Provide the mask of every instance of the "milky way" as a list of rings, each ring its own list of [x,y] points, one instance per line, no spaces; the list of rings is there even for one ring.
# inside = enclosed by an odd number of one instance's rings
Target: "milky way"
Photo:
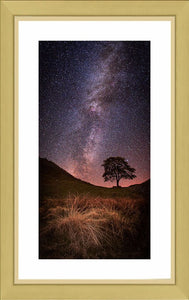
[[[128,160],[129,164],[136,169],[136,178],[132,182],[121,180],[120,184],[124,186],[145,181],[150,177],[150,45],[149,41],[100,42],[54,42],[44,41],[39,43],[39,141],[40,155],[54,162],[76,177],[97,185],[112,186],[112,183],[104,183],[102,178],[103,170],[102,166],[103,160],[111,156],[121,156]]]

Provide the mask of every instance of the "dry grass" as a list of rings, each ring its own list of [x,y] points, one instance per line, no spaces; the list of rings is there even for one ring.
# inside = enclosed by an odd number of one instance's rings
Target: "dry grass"
[[[93,198],[88,195],[71,195],[66,199],[61,200],[47,199],[45,207],[40,208],[40,218],[41,222],[40,233],[40,258],[118,258],[123,255],[125,255],[125,251],[131,251],[136,243],[140,230],[142,215],[143,202],[138,200],[132,200],[123,198],[119,199],[113,199]]]

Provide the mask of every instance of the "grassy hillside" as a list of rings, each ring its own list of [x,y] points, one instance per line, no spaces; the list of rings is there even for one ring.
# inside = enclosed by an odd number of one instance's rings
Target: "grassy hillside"
[[[140,185],[134,185],[127,188],[109,188],[99,187],[75,178],[55,164],[45,159],[39,159],[40,183],[40,241],[39,257],[42,258],[150,258],[150,180]]]
[[[122,197],[137,198],[137,196],[145,198],[149,194],[150,186],[150,180],[147,181],[139,185],[133,185],[127,188],[121,187],[123,188],[108,188],[97,186],[91,184],[78,179],[74,177],[64,170],[62,169],[52,162],[51,162],[46,159],[40,158],[39,162],[40,182],[40,198],[42,199],[47,197],[51,197],[62,198],[67,197],[71,193],[80,193],[78,194],[87,193],[93,196],[98,196],[106,198],[107,197]]]

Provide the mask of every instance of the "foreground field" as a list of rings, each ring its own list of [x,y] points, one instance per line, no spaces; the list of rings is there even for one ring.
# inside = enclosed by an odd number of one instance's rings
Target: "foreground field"
[[[52,163],[45,160],[40,160],[40,223],[39,258],[64,258],[68,259],[74,258],[95,259],[112,258],[116,259],[123,258],[150,258],[150,219],[149,182],[142,185],[133,186],[129,188],[105,188],[97,187],[81,181],[73,177]]]

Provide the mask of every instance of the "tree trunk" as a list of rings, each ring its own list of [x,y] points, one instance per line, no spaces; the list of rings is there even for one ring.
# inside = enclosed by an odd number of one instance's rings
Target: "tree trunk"
[[[119,187],[119,180],[117,178],[117,187]]]

